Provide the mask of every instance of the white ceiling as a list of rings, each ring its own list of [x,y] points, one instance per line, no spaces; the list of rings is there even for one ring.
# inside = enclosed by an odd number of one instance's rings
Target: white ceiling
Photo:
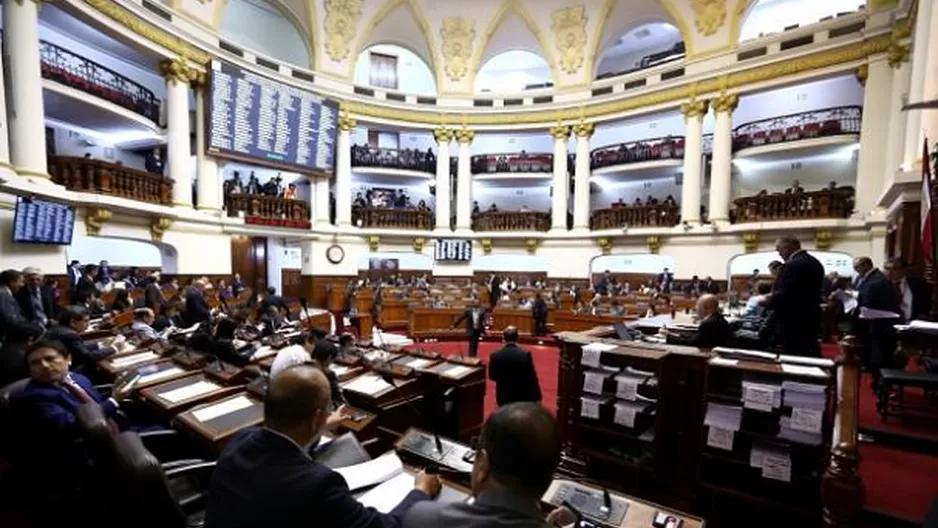
[[[45,113],[44,117],[93,131],[99,135],[110,136],[115,144],[143,137],[151,137],[157,135],[156,131],[151,127],[117,113],[89,103],[85,101],[81,101],[46,88],[43,92],[43,101]]]
[[[761,35],[765,35],[782,31],[787,27],[797,25],[802,26],[817,22],[823,18],[845,12],[852,12],[862,8],[866,5],[866,0],[759,0],[750,9],[741,29],[740,42],[757,38]]]

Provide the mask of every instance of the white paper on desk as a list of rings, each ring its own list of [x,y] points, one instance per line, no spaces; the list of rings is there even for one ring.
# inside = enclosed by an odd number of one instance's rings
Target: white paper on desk
[[[614,423],[623,426],[634,429],[636,416],[646,408],[648,404],[644,404],[632,402],[616,402],[615,406]]]
[[[735,366],[739,364],[739,360],[733,359],[728,359],[720,357],[714,357],[708,362],[712,365],[717,366]]]
[[[352,380],[343,386],[344,389],[368,395],[374,395],[393,386],[383,379],[378,375],[373,373],[368,373]]]
[[[813,366],[805,366],[785,364],[783,363],[781,366],[783,372],[787,374],[822,378],[826,378],[827,375],[821,368]]]
[[[585,370],[584,375],[583,392],[594,394],[602,394],[605,379],[608,377],[608,373],[603,371],[591,370]]]
[[[278,350],[275,349],[269,346],[263,346],[259,348],[252,354],[251,358],[254,362],[277,354]]]
[[[600,362],[602,350],[591,349],[586,346],[582,347],[581,362],[583,366],[596,368],[600,367]]]
[[[348,366],[335,363],[329,364],[329,369],[337,376],[342,376],[348,373],[352,369]]]
[[[413,490],[415,482],[415,477],[403,471],[402,473],[392,478],[377,486],[363,495],[358,499],[360,503],[366,507],[372,507],[382,513],[389,513]]]
[[[901,319],[901,315],[897,313],[889,311],[872,309],[864,307],[860,307],[860,318],[868,320],[878,320]]]
[[[158,380],[164,379],[183,372],[183,369],[174,366],[167,369],[142,376],[137,381],[137,385],[151,383]]]
[[[762,461],[762,477],[764,478],[782,481],[787,483],[791,481],[791,462],[789,454],[766,453]]]
[[[467,366],[463,365],[458,365],[448,369],[444,371],[442,375],[453,378],[458,378],[466,374],[471,371],[474,367]]]
[[[245,396],[238,396],[238,397],[215,404],[193,412],[193,416],[200,422],[205,422],[224,415],[229,414],[251,406],[255,403]]]
[[[708,429],[707,445],[711,447],[728,451],[732,451],[735,433],[733,430],[725,429],[714,426],[709,426]]]
[[[377,484],[383,483],[403,473],[403,465],[396,453],[391,452],[372,460],[351,466],[335,469],[345,480],[350,490],[353,491]]]
[[[790,420],[790,429],[811,433],[820,433],[822,426],[823,410],[814,409],[793,408]]]
[[[409,360],[404,363],[405,366],[415,369],[419,369],[424,368],[429,365],[433,363],[433,360],[422,358],[417,357]]]
[[[159,359],[159,355],[150,351],[145,352],[128,356],[115,358],[111,361],[112,367],[121,368],[143,362]]]
[[[800,356],[784,355],[779,355],[779,361],[784,364],[784,363],[800,365],[814,366],[824,368],[828,368],[833,367],[834,363],[833,360],[826,358],[817,358]]]
[[[174,403],[205,394],[220,389],[220,386],[210,381],[201,380],[197,382],[170,390],[162,393],[157,393],[157,396],[170,402]]]
[[[197,323],[185,329],[178,330],[177,333],[182,334],[191,334],[195,332],[197,330],[201,323]]]

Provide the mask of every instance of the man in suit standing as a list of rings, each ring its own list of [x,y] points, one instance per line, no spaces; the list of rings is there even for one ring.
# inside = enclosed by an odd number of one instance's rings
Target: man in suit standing
[[[931,286],[922,278],[909,275],[907,264],[903,258],[897,257],[887,260],[884,266],[886,278],[894,284],[900,297],[900,312],[905,321],[920,320],[926,320],[930,318],[932,299]]]
[[[15,295],[26,283],[21,272],[14,270],[7,270],[0,273],[0,386],[22,378],[26,376],[26,368],[23,354],[29,342],[42,335],[43,329],[41,325],[31,322],[24,317],[19,304],[16,300]]]
[[[78,260],[72,260],[67,269],[67,273],[69,280],[69,293],[72,298],[73,302],[76,294],[78,283],[83,276],[80,263]]]
[[[203,290],[206,284],[199,279],[187,292],[185,298],[185,309],[183,315],[186,324],[191,326],[208,320],[210,316],[210,310],[204,297]]]
[[[784,264],[775,283],[772,294],[765,302],[767,308],[774,311],[776,329],[775,333],[785,354],[790,355],[820,357],[819,341],[822,315],[821,306],[821,289],[824,272],[822,264],[815,258],[802,249],[799,239],[789,236],[778,239],[776,249],[783,260]]]
[[[154,272],[145,279],[144,296],[144,307],[156,310],[158,305],[162,306],[166,301],[161,288],[158,283],[159,277],[159,272]]]
[[[477,357],[479,340],[485,331],[485,327],[486,311],[480,306],[478,302],[474,302],[469,309],[465,310],[463,314],[454,322],[451,328],[454,328],[464,322],[466,327],[466,331],[469,344],[469,357]]]
[[[76,285],[74,295],[72,302],[74,304],[82,303],[87,301],[98,294],[98,290],[94,278],[98,271],[98,267],[92,264],[88,264],[82,269],[83,273]]]
[[[546,302],[543,298],[543,294],[537,291],[532,307],[532,315],[534,322],[534,332],[536,336],[545,336],[547,332],[548,307]]]
[[[24,316],[31,322],[39,324],[44,327],[48,327],[50,321],[54,321],[57,315],[53,290],[43,284],[43,274],[38,268],[28,267],[22,271],[25,281],[25,286],[16,292],[15,296]]]
[[[552,482],[553,475],[560,458],[560,438],[558,426],[549,412],[536,403],[515,403],[501,407],[488,418],[483,426],[470,480],[474,501],[447,503],[425,502],[416,504],[405,517],[404,528],[444,527],[449,528],[493,528],[500,527],[527,528],[547,528],[553,524],[553,513],[545,519],[540,507],[540,499]]]
[[[854,262],[854,268],[858,278],[856,283],[858,307],[854,314],[854,324],[856,333],[860,335],[863,346],[863,361],[866,368],[872,373],[874,392],[879,382],[879,371],[883,368],[891,368],[897,342],[895,325],[900,319],[866,319],[861,317],[862,308],[896,313],[900,313],[901,298],[896,286],[879,270],[874,267],[872,260],[868,257],[857,257]]]
[[[329,381],[318,366],[304,364],[290,367],[271,379],[264,403],[264,426],[243,431],[227,444],[212,475],[205,521],[206,528],[296,528],[314,526],[321,528],[398,528],[406,511],[416,503],[435,497],[442,488],[438,476],[421,473],[415,477],[415,488],[388,515],[365,507],[354,498],[341,474],[311,460],[308,449],[317,443],[326,424],[331,404]]]
[[[275,307],[279,310],[287,311],[288,308],[281,295],[277,295],[276,288],[270,287],[267,290],[267,294],[265,298],[261,303],[259,309],[259,313],[262,315],[267,314],[270,307]]]
[[[508,326],[503,331],[504,347],[493,353],[490,359],[488,376],[496,385],[496,402],[500,406],[516,402],[540,402],[542,398],[537,375],[530,352],[523,349],[518,345],[518,329],[513,326]]]
[[[489,301],[490,307],[494,309],[497,305],[498,301],[501,296],[501,280],[497,275],[493,273],[490,277],[488,287],[489,285]]]

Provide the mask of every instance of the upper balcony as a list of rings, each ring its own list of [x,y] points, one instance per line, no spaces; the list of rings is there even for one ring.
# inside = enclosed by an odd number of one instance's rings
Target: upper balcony
[[[119,163],[111,163],[86,157],[49,156],[48,161],[48,169],[54,183],[61,185],[71,191],[113,196],[156,205],[171,205],[173,181],[161,174],[148,172],[126,167]]]
[[[543,178],[553,173],[553,153],[548,153],[519,151],[521,152],[498,153],[475,155],[471,157],[470,168],[475,180],[497,179],[503,177],[513,179],[536,178]]]
[[[793,148],[815,146],[821,144],[842,141],[855,141],[861,130],[862,118],[862,108],[858,106],[843,106],[820,110],[803,112],[764,119],[744,124],[735,128],[733,134],[733,149],[736,157],[747,156]]]
[[[684,156],[685,146],[685,137],[668,136],[664,137],[628,142],[597,148],[591,152],[590,166],[594,175],[599,175],[638,169],[649,168],[675,167],[681,165]]]
[[[383,148],[366,145],[352,145],[351,150],[351,163],[354,171],[375,174],[383,174],[409,176],[417,178],[428,178],[436,173],[436,155],[432,150],[428,150]]]

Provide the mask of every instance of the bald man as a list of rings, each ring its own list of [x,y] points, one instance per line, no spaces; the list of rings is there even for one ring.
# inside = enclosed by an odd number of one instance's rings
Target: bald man
[[[320,367],[313,364],[304,364],[287,368],[271,380],[264,404],[265,427],[250,429],[238,435],[225,448],[213,473],[205,524],[206,528],[296,528],[314,526],[318,528],[399,528],[406,512],[417,502],[430,499],[439,493],[441,485],[438,477],[420,473],[415,480],[415,487],[394,510],[387,514],[365,507],[354,499],[344,479],[337,473],[311,459],[307,450],[318,442],[329,415],[331,394],[329,382]]]
[[[821,307],[821,293],[824,274],[823,265],[814,257],[802,249],[800,242],[797,238],[786,236],[777,240],[776,249],[783,260],[784,264],[776,280],[772,294],[765,303],[766,307],[774,312],[773,316],[775,323],[774,334],[782,347],[784,354],[791,355],[820,357]]]
[[[720,312],[718,297],[712,294],[704,294],[698,300],[696,306],[698,321],[697,332],[685,335],[669,333],[667,337],[667,343],[677,344],[702,348],[708,348],[734,346],[734,334],[729,324]]]

